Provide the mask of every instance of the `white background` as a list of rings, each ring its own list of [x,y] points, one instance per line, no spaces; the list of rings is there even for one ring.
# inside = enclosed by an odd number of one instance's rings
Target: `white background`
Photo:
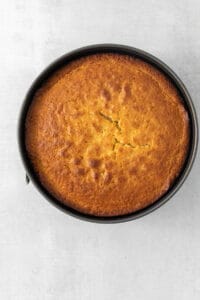
[[[117,43],[131,45],[145,50],[157,56],[169,65],[182,79],[192,96],[198,115],[200,114],[200,0],[136,0],[132,1],[124,0],[62,0],[12,0],[0,2],[0,218],[0,300],[12,299],[27,300],[31,299],[108,300],[136,299],[171,300],[200,300],[200,157],[199,153],[189,177],[179,192],[164,206],[155,212],[141,219],[123,224],[106,225],[89,223],[72,218],[51,206],[31,184],[25,185],[25,173],[18,153],[16,131],[19,112],[25,93],[36,76],[52,61],[61,55],[78,47],[96,43]]]

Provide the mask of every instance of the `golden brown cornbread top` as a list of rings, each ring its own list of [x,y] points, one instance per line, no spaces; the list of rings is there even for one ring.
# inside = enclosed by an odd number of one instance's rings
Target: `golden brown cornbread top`
[[[180,172],[186,157],[189,141],[189,123],[188,116],[177,90],[163,74],[154,67],[138,59],[123,55],[113,54],[99,54],[88,56],[70,63],[52,75],[36,93],[27,115],[26,126],[26,147],[33,166],[41,182],[58,200],[79,211],[98,216],[110,216],[127,214],[145,207],[154,202],[167,191]]]

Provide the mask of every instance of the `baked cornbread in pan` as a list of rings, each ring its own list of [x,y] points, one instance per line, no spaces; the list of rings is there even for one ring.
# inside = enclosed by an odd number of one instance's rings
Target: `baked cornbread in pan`
[[[55,197],[61,202],[81,212],[97,216],[119,216],[134,212],[148,206],[167,192],[181,171],[187,156],[190,135],[188,114],[183,105],[181,97],[176,88],[164,74],[153,66],[140,59],[125,55],[108,53],[90,55],[71,62],[54,73],[35,94],[27,114],[26,122],[25,141],[27,152],[33,167],[43,186]]]

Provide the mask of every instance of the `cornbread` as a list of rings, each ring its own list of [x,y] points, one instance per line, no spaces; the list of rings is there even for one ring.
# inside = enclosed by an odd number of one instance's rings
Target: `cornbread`
[[[106,53],[87,56],[69,63],[54,73],[41,87],[35,94],[27,114],[26,120],[25,139],[26,149],[34,170],[43,186],[62,203],[81,212],[97,216],[118,216],[134,212],[147,206],[154,202],[167,192],[181,171],[187,155],[189,140],[189,120],[187,112],[182,103],[182,99],[176,88],[164,74],[153,66],[137,58],[133,58],[126,55]]]

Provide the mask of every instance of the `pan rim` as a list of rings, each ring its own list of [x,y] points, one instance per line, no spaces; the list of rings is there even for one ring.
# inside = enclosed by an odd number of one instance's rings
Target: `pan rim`
[[[108,224],[126,222],[142,217],[152,212],[160,207],[172,198],[172,197],[180,188],[186,179],[190,172],[196,156],[198,143],[198,128],[197,115],[190,95],[182,81],[174,71],[159,59],[151,54],[140,49],[129,46],[117,44],[96,44],[78,48],[63,55],[54,61],[43,70],[36,78],[28,90],[21,108],[18,125],[18,142],[20,154],[26,173],[40,193],[52,204],[66,213],[79,219],[92,222]],[[191,125],[191,136],[190,147],[186,163],[172,187],[160,198],[150,205],[142,209],[127,215],[104,217],[95,216],[82,213],[62,203],[49,193],[47,189],[44,188],[35,174],[30,164],[30,160],[28,158],[25,147],[24,134],[24,128],[27,111],[35,92],[48,76],[49,76],[57,69],[71,61],[81,57],[97,53],[109,53],[107,52],[122,54],[137,57],[153,65],[169,77],[181,94],[181,95],[189,113]]]

